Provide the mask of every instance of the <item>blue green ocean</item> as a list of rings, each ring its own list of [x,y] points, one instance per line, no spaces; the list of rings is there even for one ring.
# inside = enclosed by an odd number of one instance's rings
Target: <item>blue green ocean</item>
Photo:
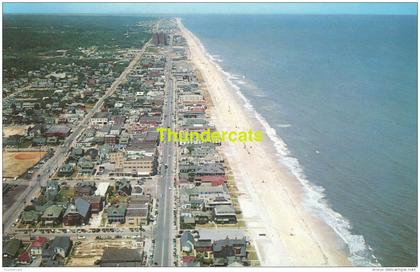
[[[378,264],[385,266],[417,266],[417,260],[417,89],[417,16],[316,15],[201,15],[182,17],[184,25],[200,39],[208,53],[225,73],[230,81],[245,97],[275,143],[280,139],[288,145],[275,144],[279,159],[289,167],[307,189],[307,208],[314,214],[326,221],[348,245],[352,264],[363,266]]]

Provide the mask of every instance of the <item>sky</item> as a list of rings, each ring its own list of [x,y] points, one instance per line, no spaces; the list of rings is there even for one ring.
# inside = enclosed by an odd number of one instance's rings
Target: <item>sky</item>
[[[388,14],[417,15],[417,3],[108,3],[53,3],[3,3],[3,12],[7,14],[16,13],[51,14],[57,13],[62,14],[163,14],[205,14],[209,13],[220,14]]]

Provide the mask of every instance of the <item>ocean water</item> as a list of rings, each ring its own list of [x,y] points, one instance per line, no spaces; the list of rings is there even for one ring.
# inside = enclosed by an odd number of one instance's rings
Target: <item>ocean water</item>
[[[184,25],[200,39],[207,51],[254,110],[257,118],[261,120],[275,143],[280,160],[289,166],[308,191],[306,204],[309,210],[326,221],[348,245],[351,253],[350,260],[357,266],[381,265],[386,266],[417,266],[417,33],[417,16],[289,15],[201,15],[182,17]]]

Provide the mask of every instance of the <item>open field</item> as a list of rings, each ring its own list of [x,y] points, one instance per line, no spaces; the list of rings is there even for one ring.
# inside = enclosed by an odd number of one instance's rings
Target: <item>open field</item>
[[[3,127],[3,135],[4,137],[8,137],[12,135],[24,135],[26,131],[26,129],[30,126],[26,125],[27,126],[23,125],[24,126],[9,126]]]
[[[2,155],[3,163],[3,177],[10,178],[17,177],[25,173],[27,169],[28,169],[37,163],[47,152],[12,152],[4,151]]]
[[[94,239],[96,240],[86,240],[75,246],[72,254],[67,264],[69,266],[94,266],[94,261],[101,259],[103,252],[104,248],[108,247],[127,248],[133,249],[137,248],[137,247],[133,239],[112,239],[100,240]]]

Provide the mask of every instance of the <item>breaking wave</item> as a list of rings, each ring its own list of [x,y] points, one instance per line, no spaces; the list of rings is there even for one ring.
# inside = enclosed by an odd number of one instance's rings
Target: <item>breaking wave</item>
[[[261,124],[274,145],[279,162],[287,166],[293,174],[299,181],[303,187],[306,195],[305,207],[313,214],[323,219],[347,245],[349,252],[349,259],[352,264],[356,266],[380,266],[378,260],[374,255],[371,248],[366,242],[362,235],[357,235],[352,233],[352,226],[349,220],[345,218],[340,214],[332,209],[326,198],[325,189],[321,186],[315,185],[308,180],[297,158],[293,157],[286,144],[277,134],[276,130],[257,112],[247,98],[243,94],[239,86],[234,81],[246,78],[242,75],[234,75],[226,71],[218,64],[222,62],[219,56],[211,56],[200,41],[200,45],[207,56],[225,77],[229,83],[236,92],[239,97],[243,100],[245,108],[250,111]],[[243,85],[244,81],[240,80],[239,85]],[[289,127],[289,125],[282,127]]]

